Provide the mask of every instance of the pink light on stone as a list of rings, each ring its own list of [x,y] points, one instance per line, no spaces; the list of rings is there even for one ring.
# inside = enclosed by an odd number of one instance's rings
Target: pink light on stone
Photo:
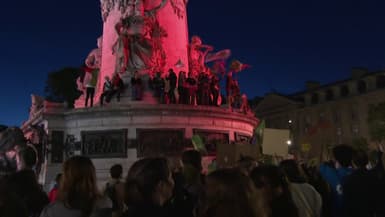
[[[181,70],[188,71],[188,31],[186,7],[186,0],[168,0],[164,7],[157,12],[157,18],[161,27],[164,28],[167,33],[167,37],[162,38],[163,43],[161,43],[166,54],[166,62],[163,73],[167,73],[169,68],[173,68],[177,75]],[[111,77],[115,71],[116,61],[116,57],[112,52],[112,48],[118,37],[115,28],[116,23],[118,23],[123,16],[116,6],[109,14],[103,25],[103,36],[102,55],[101,72],[99,73],[99,77],[95,95],[95,102],[99,101],[100,96],[102,92],[104,77],[107,76]],[[160,4],[161,0],[155,1],[144,1],[144,9],[148,10]],[[177,64],[178,61],[184,64]]]

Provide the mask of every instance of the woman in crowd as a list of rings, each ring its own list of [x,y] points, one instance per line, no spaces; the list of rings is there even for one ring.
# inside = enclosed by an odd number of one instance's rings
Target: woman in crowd
[[[262,191],[263,197],[266,201],[268,207],[269,217],[298,217],[298,211],[293,201],[289,188],[289,184],[286,177],[280,169],[276,166],[270,165],[261,166],[254,168],[250,174],[250,176],[254,183],[257,188]]]
[[[127,211],[122,215],[125,217],[164,217],[169,215],[164,207],[166,203],[172,196],[174,186],[174,182],[172,178],[172,173],[170,170],[168,162],[165,158],[145,158],[147,159],[142,159],[134,163],[128,172],[125,184],[125,202],[127,206]]]
[[[89,158],[82,156],[74,156],[66,161],[63,166],[63,174],[56,202],[52,203],[45,208],[41,214],[41,217],[89,217],[99,216],[97,217],[111,216],[112,202],[101,195],[97,188],[95,168],[92,162]]]
[[[48,196],[50,202],[52,202],[56,201],[57,195],[59,188],[61,180],[62,174],[60,173],[58,173],[55,178],[55,183],[52,189],[49,191]]]
[[[218,170],[211,173],[207,176],[205,194],[201,202],[201,207],[199,210],[199,217],[262,217],[266,216],[266,208],[263,197],[260,193],[254,186],[250,178],[238,170],[236,169],[225,169],[221,170]]]
[[[307,216],[316,217],[321,217],[322,201],[321,195],[314,189],[314,187],[307,183],[304,174],[295,160],[285,160],[280,162],[280,167],[288,178],[290,185],[291,195],[296,206],[298,210],[299,217],[309,217]]]

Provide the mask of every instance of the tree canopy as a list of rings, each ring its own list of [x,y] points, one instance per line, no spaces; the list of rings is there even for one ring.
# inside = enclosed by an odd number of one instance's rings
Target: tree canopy
[[[73,108],[75,100],[81,95],[81,91],[78,90],[76,81],[78,77],[82,74],[81,68],[67,67],[56,71],[49,73],[46,83],[45,90],[45,99],[49,101],[58,102],[66,102],[69,108]]]
[[[379,143],[385,141],[385,102],[384,102],[374,105],[370,105],[368,113],[368,117],[369,133],[371,137],[372,140]]]

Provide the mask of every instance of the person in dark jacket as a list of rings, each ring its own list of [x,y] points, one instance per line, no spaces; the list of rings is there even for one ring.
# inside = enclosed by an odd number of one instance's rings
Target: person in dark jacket
[[[42,190],[37,180],[37,177],[33,169],[37,163],[37,152],[33,147],[26,144],[26,140],[23,133],[20,128],[14,127],[10,127],[1,133],[0,142],[0,146],[6,151],[8,158],[8,173],[5,178],[5,184],[7,188],[24,206],[27,212],[28,216],[33,217],[38,216],[45,205],[49,203],[47,195]]]
[[[253,169],[250,174],[250,177],[254,183],[257,189],[261,191],[268,207],[270,217],[299,217],[297,208],[294,202],[289,188],[289,184],[287,178],[281,169],[276,166],[270,165],[265,165],[263,166],[259,166]]]
[[[9,217],[26,217],[28,216],[28,212],[26,207],[20,199],[8,186],[6,178],[2,176],[0,176],[0,216]]]
[[[172,177],[172,173],[169,167],[168,162],[165,158],[146,158],[135,162],[129,170],[128,173],[125,184],[125,203],[129,209],[121,216],[126,217],[165,217],[169,215],[164,206],[172,196],[174,186],[174,182]]]
[[[379,145],[379,147],[377,153],[377,163],[375,167],[370,171],[371,175],[374,179],[374,183],[371,184],[374,191],[373,195],[371,195],[372,201],[374,201],[374,206],[376,217],[385,217],[385,185],[385,158],[384,149],[385,149],[383,145]]]
[[[369,217],[374,216],[374,203],[372,195],[375,193],[372,185],[375,181],[374,178],[366,168],[366,166],[368,163],[368,157],[365,151],[358,150],[353,153],[353,165],[355,169],[352,174],[346,177],[343,184],[343,188],[344,192],[343,197],[345,212],[345,216],[352,217]]]
[[[175,104],[176,102],[175,90],[177,85],[177,77],[175,72],[170,67],[169,72],[169,73],[166,79],[169,80],[170,84],[170,89],[168,93],[169,94],[170,102],[171,104]]]

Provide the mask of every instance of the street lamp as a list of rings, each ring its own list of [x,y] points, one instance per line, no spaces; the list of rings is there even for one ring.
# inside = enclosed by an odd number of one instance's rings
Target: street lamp
[[[288,146],[291,146],[292,145],[292,141],[289,139],[290,140],[286,140],[288,141],[286,142]]]

